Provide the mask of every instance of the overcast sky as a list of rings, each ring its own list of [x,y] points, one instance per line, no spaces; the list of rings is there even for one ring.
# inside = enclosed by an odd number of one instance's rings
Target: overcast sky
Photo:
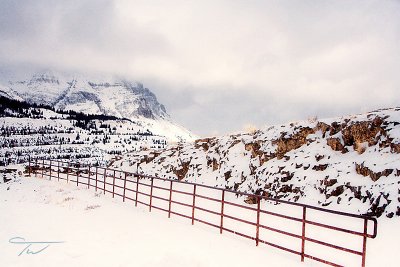
[[[71,70],[111,73],[126,76],[142,82],[156,94],[174,120],[200,135],[222,134],[242,130],[249,125],[260,127],[317,116],[321,118],[368,111],[378,108],[400,106],[400,1],[337,0],[333,1],[309,0],[245,1],[228,0],[192,1],[132,1],[79,0],[53,1],[38,0],[32,1],[0,0],[0,64],[4,66],[11,65],[24,65]]]

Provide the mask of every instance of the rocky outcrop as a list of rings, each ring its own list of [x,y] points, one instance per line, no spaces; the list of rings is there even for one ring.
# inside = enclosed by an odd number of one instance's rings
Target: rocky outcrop
[[[184,179],[189,169],[190,163],[190,161],[186,162],[182,162],[180,165],[180,168],[173,169],[173,173],[175,174],[178,179],[179,180],[180,180]]]
[[[358,145],[364,143],[368,143],[369,146],[372,146],[378,143],[378,133],[384,135],[386,134],[385,130],[381,126],[383,121],[380,117],[376,117],[373,121],[368,121],[358,122],[350,125],[342,130],[343,141],[345,146],[353,146],[356,150]]]
[[[276,157],[276,155],[274,153],[270,154],[268,154],[261,150],[261,141],[257,141],[259,142],[253,142],[245,144],[245,150],[250,152],[252,158],[257,158],[258,156],[259,162],[259,166],[261,166],[266,162],[271,159]]]
[[[325,138],[327,132],[330,131],[331,128],[330,125],[327,124],[323,122],[318,122],[316,127],[314,129],[315,132],[320,131],[322,132],[323,138]]]
[[[245,145],[245,150],[251,152],[252,159],[258,156],[260,157],[264,155],[264,152],[260,150],[261,146],[260,145],[261,142],[260,141],[258,142],[254,142],[246,144]]]
[[[199,139],[195,140],[194,145],[196,149],[201,148],[199,147],[203,148],[204,152],[207,152],[211,146],[215,145],[216,138],[205,138],[203,139]]]
[[[378,172],[374,172],[367,167],[362,163],[363,164],[357,164],[357,163],[355,164],[356,172],[359,174],[365,176],[363,177],[369,176],[372,180],[373,181],[377,181],[380,177],[384,176],[386,177],[393,173],[393,169],[386,169],[382,171]]]
[[[341,142],[342,141],[338,138],[328,138],[327,141],[327,145],[331,147],[332,150],[337,151],[341,151],[343,153],[347,153],[348,151]]]
[[[326,170],[329,165],[330,164],[322,164],[318,165],[315,165],[312,169],[316,171],[322,171]]]
[[[307,127],[305,127],[300,129],[297,133],[293,134],[292,136],[286,137],[283,136],[276,140],[272,142],[272,143],[277,145],[276,154],[276,155],[278,159],[282,159],[285,155],[286,153],[290,151],[298,148],[307,143],[307,135],[315,133],[314,129]]]
[[[219,164],[216,158],[212,158],[214,159],[208,159],[207,161],[207,165],[208,167],[212,167],[212,170],[215,171],[219,169]]]
[[[400,206],[400,197],[392,193],[400,174],[399,164],[394,154],[400,141],[400,136],[395,119],[400,118],[400,110],[390,110],[386,114],[392,114],[390,118],[383,112],[379,111],[368,114],[357,115],[326,122],[309,121],[268,127],[264,130],[215,138],[198,139],[193,145],[184,145],[180,149],[172,148],[151,162],[146,170],[151,172],[155,169],[159,174],[163,171],[152,164],[158,162],[160,157],[166,158],[162,166],[175,166],[180,172],[179,179],[186,179],[193,182],[192,177],[196,177],[195,181],[218,187],[266,196],[270,198],[291,201],[300,201],[307,204],[328,207],[333,203],[342,205],[344,211],[381,216],[396,216]],[[257,204],[257,196],[243,199],[247,204]],[[189,167],[185,165],[186,169],[176,165],[180,162],[177,158],[187,162],[192,159]],[[386,166],[394,166],[393,170]],[[359,177],[361,175],[368,178]]]
[[[390,146],[392,154],[393,153],[400,153],[400,144],[391,143]]]

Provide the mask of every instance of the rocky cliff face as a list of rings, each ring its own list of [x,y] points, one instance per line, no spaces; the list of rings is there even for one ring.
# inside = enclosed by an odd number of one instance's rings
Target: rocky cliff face
[[[220,137],[201,139],[192,144],[170,148],[160,152],[141,152],[137,154],[127,154],[122,161],[113,163],[115,167],[157,176],[190,181],[204,184],[260,194],[276,198],[316,205],[363,214],[384,215],[388,217],[400,216],[400,107],[340,118],[315,121],[305,121],[268,127],[264,129],[252,132]],[[251,198],[243,201],[251,202]]]

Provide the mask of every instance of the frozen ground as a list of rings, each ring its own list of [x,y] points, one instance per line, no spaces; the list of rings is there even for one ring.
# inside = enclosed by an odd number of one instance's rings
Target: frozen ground
[[[264,246],[256,247],[253,242],[228,234],[220,235],[216,229],[198,224],[191,226],[189,220],[184,220],[174,217],[168,219],[165,213],[148,212],[147,208],[135,207],[132,202],[123,203],[120,199],[113,199],[107,195],[70,184],[37,178],[20,177],[15,181],[0,185],[0,266],[231,266],[319,266],[319,264],[306,259],[306,263],[301,263],[298,256]],[[373,240],[369,239],[367,245],[367,266],[398,266],[397,254],[399,250],[400,231],[399,227],[400,219],[380,219],[378,237]],[[27,241],[64,241],[64,243],[53,244],[38,254],[25,254],[19,255],[27,245],[9,243],[9,239],[20,236]],[[34,252],[41,249],[46,245],[34,243],[29,249]],[[361,261],[357,260],[349,265],[358,267]]]

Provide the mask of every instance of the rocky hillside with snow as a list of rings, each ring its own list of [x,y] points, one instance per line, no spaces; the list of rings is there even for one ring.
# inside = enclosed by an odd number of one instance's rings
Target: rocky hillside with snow
[[[236,190],[261,194],[266,196],[357,213],[391,217],[400,215],[400,108],[393,108],[362,114],[330,119],[300,121],[283,125],[276,125],[252,132],[219,137],[201,139],[189,144],[172,147],[159,151],[142,151],[138,153],[127,153],[121,160],[114,163],[114,167],[145,174],[183,180]],[[253,203],[254,199],[244,199],[247,203]]]
[[[101,114],[120,118],[124,118],[144,124],[153,132],[164,136],[171,141],[192,140],[196,137],[187,130],[173,122],[167,113],[165,107],[159,103],[155,95],[147,88],[140,83],[112,77],[107,77],[103,76],[93,77],[89,75],[77,74],[67,74],[48,71],[34,74],[30,77],[20,78],[0,76],[0,95],[17,100],[23,100],[29,103],[47,105],[52,107],[57,110],[71,110],[88,114]]]

